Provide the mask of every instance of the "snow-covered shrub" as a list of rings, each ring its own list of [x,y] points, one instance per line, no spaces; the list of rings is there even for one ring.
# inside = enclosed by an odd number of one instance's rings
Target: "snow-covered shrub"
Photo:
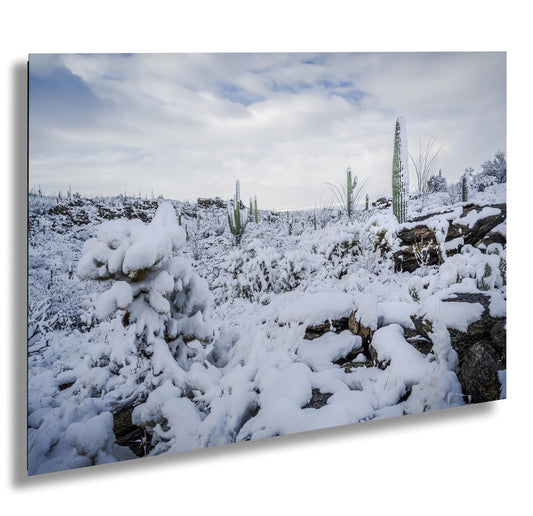
[[[279,265],[279,289],[284,292],[290,291],[298,287],[309,271],[311,265],[307,259],[307,256],[301,251],[294,251],[286,254],[280,262]]]
[[[431,176],[427,183],[427,189],[428,193],[447,192],[447,184],[446,177],[439,175]]]
[[[476,175],[472,178],[471,185],[472,189],[478,192],[483,192],[496,183],[498,182],[495,176],[482,173]]]
[[[193,361],[203,360],[203,349],[212,337],[210,318],[212,299],[206,281],[199,277],[179,252],[185,243],[185,234],[177,222],[174,209],[170,203],[164,202],[159,207],[151,223],[145,224],[137,220],[116,220],[103,223],[99,228],[97,237],[86,242],[78,268],[78,274],[83,278],[99,280],[115,280],[113,284],[98,297],[95,304],[96,315],[101,320],[120,317],[124,326],[133,326],[135,330],[135,347],[139,361],[135,374],[140,382],[144,380],[146,390],[150,390],[169,377],[178,388],[187,387],[183,372],[188,369]],[[139,385],[137,391],[141,397],[144,391]]]
[[[394,248],[396,237],[399,227],[398,222],[394,216],[382,214],[377,214],[369,219],[364,228],[363,233],[367,235],[368,241],[374,253],[379,253],[381,257],[386,255]]]
[[[502,270],[505,270],[505,250],[500,249],[498,254],[491,249],[491,253],[483,253],[478,249],[470,245],[465,245],[458,254],[450,257],[440,266],[438,278],[439,283],[438,287],[442,289],[446,288],[455,283],[463,283],[468,277],[478,289],[483,291],[497,289],[502,289],[505,285],[505,271],[502,276]]]
[[[506,154],[500,150],[496,154],[494,159],[485,162],[481,164],[482,172],[483,175],[493,177],[495,181],[499,183],[506,182]]]
[[[218,296],[242,297],[251,300],[257,300],[263,293],[275,291],[278,280],[280,255],[275,249],[263,246],[259,240],[255,240],[244,250],[237,250],[229,254],[227,258],[222,265],[222,270],[228,275],[220,277],[214,284]]]

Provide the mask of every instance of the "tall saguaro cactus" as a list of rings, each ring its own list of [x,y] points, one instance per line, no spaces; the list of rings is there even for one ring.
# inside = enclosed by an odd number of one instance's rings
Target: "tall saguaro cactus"
[[[240,183],[237,178],[236,185],[236,191],[234,199],[233,206],[231,202],[228,202],[227,208],[228,212],[228,221],[231,233],[235,236],[236,244],[240,245],[241,238],[243,234],[249,218],[242,216],[240,206],[241,202],[240,197]]]
[[[347,176],[347,184],[346,201],[347,207],[348,217],[351,217],[353,210],[353,193],[355,188],[357,184],[358,179],[357,175],[352,181],[352,174],[351,169],[352,168],[348,167],[346,172]]]
[[[461,184],[462,202],[467,202],[469,197],[469,171],[470,170],[466,169],[464,175],[463,173]]]
[[[404,117],[401,116],[397,118],[395,131],[392,178],[393,208],[393,213],[396,217],[399,223],[403,223],[407,220],[409,189],[408,149],[406,125]]]
[[[254,196],[254,214],[255,222],[257,225],[258,221],[258,213],[257,200],[257,196]]]

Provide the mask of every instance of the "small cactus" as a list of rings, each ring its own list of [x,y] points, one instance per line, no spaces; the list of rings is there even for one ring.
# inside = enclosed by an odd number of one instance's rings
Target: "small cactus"
[[[228,212],[228,221],[231,233],[235,236],[236,245],[240,245],[241,239],[248,221],[248,216],[244,220],[241,214],[241,210],[240,206],[241,202],[240,197],[240,183],[238,179],[236,182],[236,191],[234,199],[234,203],[228,202],[227,208]]]
[[[368,211],[369,211],[369,195],[367,192],[365,202],[365,210]]]
[[[257,198],[258,197],[254,196],[254,210],[255,222],[257,225],[258,221],[258,213],[257,202]]]

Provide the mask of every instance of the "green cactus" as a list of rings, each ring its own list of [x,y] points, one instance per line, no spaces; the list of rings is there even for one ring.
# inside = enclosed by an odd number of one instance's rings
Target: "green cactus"
[[[241,202],[240,197],[240,183],[238,179],[236,182],[236,191],[233,204],[229,201],[227,206],[228,212],[228,221],[231,233],[235,236],[236,245],[240,245],[241,239],[248,221],[247,217],[245,218],[241,216],[241,210],[240,206]]]
[[[253,204],[252,197],[250,197],[249,204],[249,213],[252,214],[253,212]]]
[[[462,202],[467,202],[469,197],[469,170],[465,168],[465,172],[462,177],[461,184],[462,198]]]
[[[365,210],[368,211],[369,211],[369,194],[366,194],[365,205]]]
[[[254,196],[254,210],[255,222],[257,225],[258,221],[258,213],[257,202],[257,198],[258,197]]]
[[[393,206],[393,213],[396,217],[399,223],[403,223],[406,221],[408,209],[409,183],[407,152],[407,135],[405,127],[405,119],[399,116],[396,122],[394,145],[393,163],[392,180]]]
[[[353,192],[357,185],[358,179],[357,175],[352,181],[352,174],[351,169],[352,168],[348,167],[346,172],[347,176],[347,191],[346,200],[348,216],[350,219],[353,211]]]

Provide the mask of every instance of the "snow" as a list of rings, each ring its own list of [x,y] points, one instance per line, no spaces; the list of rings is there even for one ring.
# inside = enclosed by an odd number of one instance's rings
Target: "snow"
[[[411,386],[420,382],[424,376],[428,365],[426,357],[407,342],[404,337],[404,332],[401,326],[397,324],[391,324],[377,330],[374,335],[371,344],[377,353],[379,361],[390,361],[389,372],[391,383],[402,382],[407,386]]]
[[[322,369],[331,367],[331,363],[346,355],[355,348],[359,347],[363,344],[360,336],[353,335],[350,331],[346,330],[338,334],[329,332],[318,338],[301,345],[298,351],[298,357],[314,371],[318,371]]]
[[[67,428],[65,434],[66,442],[76,449],[79,455],[86,456],[93,459],[98,458],[99,463],[109,458],[109,461],[114,461],[112,454],[112,444],[114,443],[113,424],[113,418],[111,412],[104,412],[81,423],[77,422],[71,423]]]
[[[418,307],[416,303],[397,301],[385,301],[377,303],[377,317],[380,326],[385,326],[396,323],[405,328],[414,329],[414,325],[411,319],[411,316],[416,314]]]
[[[480,211],[474,210],[470,211],[466,216],[454,219],[453,224],[460,224],[472,228],[478,220],[491,216],[498,215],[502,212],[500,209],[492,207],[483,207]]]
[[[455,302],[450,301],[444,302],[436,297],[427,300],[421,307],[419,313],[424,315],[424,317],[431,321],[442,321],[447,328],[455,329],[466,333],[469,326],[480,318],[484,310],[483,306],[479,303]]]
[[[277,314],[277,319],[280,323],[297,322],[306,322],[310,324],[317,324],[329,320],[339,319],[343,317],[348,317],[352,309],[353,298],[350,294],[335,292],[317,292],[315,293],[306,293],[302,295],[295,295],[291,293],[284,294],[279,296],[277,301],[273,302],[273,308]]]
[[[391,256],[397,249],[397,231],[415,223],[398,224],[390,209],[355,212],[351,221],[336,209],[318,211],[315,230],[312,211],[291,212],[291,234],[285,214],[262,212],[259,223],[248,225],[238,248],[228,230],[226,208],[200,208],[187,203],[160,200],[143,208],[149,222],[118,217],[108,221],[100,217],[96,202],[71,209],[88,211],[89,225],[69,227],[66,216],[43,214],[30,204],[29,282],[31,340],[29,344],[28,409],[29,473],[36,474],[132,458],[131,450],[116,446],[111,414],[119,408],[135,406],[132,423],[146,428],[152,439],[138,443],[149,456],[456,406],[467,402],[457,378],[458,358],[450,343],[449,329],[466,330],[484,311],[480,303],[446,302],[458,293],[484,293],[490,297],[490,315],[506,317],[506,247],[495,243],[482,250],[465,244],[461,238],[443,244],[443,250],[459,250],[438,266],[420,268],[411,274],[394,272]],[[425,206],[414,204],[411,208],[433,213],[429,223],[443,242],[451,221],[469,224],[497,211],[483,204],[503,197],[497,184],[493,190],[475,194],[480,209],[462,218],[462,203],[442,207],[444,194],[427,197]],[[306,327],[347,318],[352,314],[357,322],[374,332],[370,342],[379,362],[372,364],[360,336],[332,327],[315,340],[305,340]],[[415,350],[404,333],[415,331],[412,316],[430,319],[432,348],[427,356]],[[124,214],[122,199],[99,200],[105,208]],[[176,218],[177,212],[188,229],[189,240]],[[502,393],[505,397],[505,372],[501,372]]]

